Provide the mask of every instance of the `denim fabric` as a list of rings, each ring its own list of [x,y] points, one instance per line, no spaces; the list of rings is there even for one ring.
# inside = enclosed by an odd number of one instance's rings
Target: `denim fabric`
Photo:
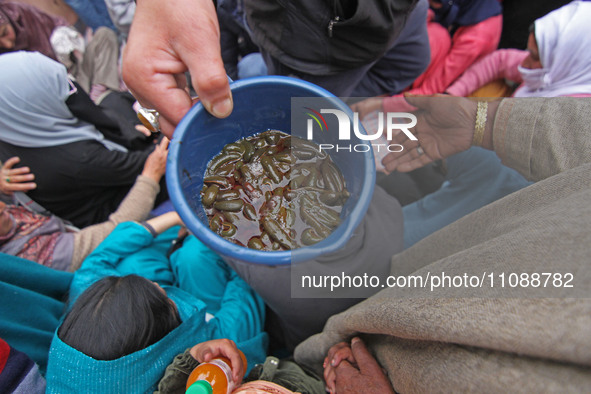
[[[238,79],[242,79],[251,77],[267,75],[267,67],[263,58],[260,53],[250,53],[241,59],[238,64]]]
[[[66,3],[74,10],[87,26],[93,29],[103,26],[110,28],[115,31],[118,31],[110,18],[107,7],[104,0],[92,0],[88,1],[82,0],[65,0]]]

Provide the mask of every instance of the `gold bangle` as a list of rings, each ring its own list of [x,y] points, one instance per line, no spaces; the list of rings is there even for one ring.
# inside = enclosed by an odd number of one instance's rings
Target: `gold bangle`
[[[487,119],[488,102],[484,101],[479,101],[477,104],[477,110],[475,123],[474,132],[472,143],[473,146],[482,146],[484,136],[484,132]]]

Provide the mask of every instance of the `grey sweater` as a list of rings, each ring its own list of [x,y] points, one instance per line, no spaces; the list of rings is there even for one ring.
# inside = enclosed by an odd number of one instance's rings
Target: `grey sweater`
[[[109,216],[107,221],[87,227],[74,235],[72,262],[69,269],[70,271],[74,271],[78,269],[83,261],[112,231],[119,224],[126,221],[142,221],[146,219],[153,208],[156,197],[160,190],[160,185],[150,178],[143,175],[139,175],[135,183],[119,206],[117,210]]]

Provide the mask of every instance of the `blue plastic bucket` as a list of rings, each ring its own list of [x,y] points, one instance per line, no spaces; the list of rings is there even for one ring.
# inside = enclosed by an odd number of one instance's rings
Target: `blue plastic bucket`
[[[375,165],[372,153],[352,153],[344,150],[328,152],[335,163],[342,171],[350,194],[341,214],[342,222],[329,237],[316,244],[289,251],[270,252],[254,250],[231,243],[209,229],[208,220],[201,203],[200,193],[207,164],[228,143],[271,129],[275,129],[291,133],[291,97],[322,97],[327,99],[333,107],[342,110],[352,119],[353,115],[349,107],[329,92],[313,84],[298,79],[276,76],[267,76],[241,80],[231,83],[234,105],[233,113],[225,119],[218,119],[209,114],[200,103],[193,106],[176,128],[169,150],[166,177],[170,197],[174,206],[189,230],[205,244],[226,259],[256,264],[277,265],[309,260],[341,249],[351,236],[366,212],[373,193],[375,182]],[[314,141],[318,143],[338,144],[338,133],[314,133]],[[337,129],[335,116],[327,116],[329,129]],[[347,143],[361,145],[369,145],[353,136]]]

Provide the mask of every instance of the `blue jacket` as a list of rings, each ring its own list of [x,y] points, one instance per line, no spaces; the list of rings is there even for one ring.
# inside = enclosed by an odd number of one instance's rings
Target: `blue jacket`
[[[154,391],[167,366],[176,355],[200,342],[218,338],[228,338],[234,340],[247,357],[249,367],[264,361],[267,338],[263,330],[264,304],[248,285],[211,252],[192,237],[190,242],[178,250],[170,260],[168,277],[173,279],[174,284],[160,283],[177,307],[182,321],[181,325],[172,331],[161,340],[147,348],[115,360],[96,360],[67,345],[54,335],[49,356],[47,375],[47,393],[95,393],[150,392]],[[75,275],[70,288],[71,303],[92,284],[101,278],[112,275],[122,276],[133,272],[153,280],[158,278],[149,277],[156,271],[161,277],[166,270],[163,265],[158,269],[154,269],[158,264],[157,253],[148,253],[152,258],[148,260],[147,270],[141,263],[147,259],[135,259],[134,255],[145,256],[145,250],[153,250],[154,239],[144,227],[136,223],[128,222],[119,225],[112,233],[84,262]],[[206,322],[207,304],[196,296],[203,292],[201,284],[221,283],[218,278],[227,277],[223,289],[217,289],[222,296],[217,311],[213,302],[210,309],[214,317]],[[175,272],[192,271],[198,273],[192,290],[189,282],[175,276]],[[159,262],[165,264],[165,258]]]

